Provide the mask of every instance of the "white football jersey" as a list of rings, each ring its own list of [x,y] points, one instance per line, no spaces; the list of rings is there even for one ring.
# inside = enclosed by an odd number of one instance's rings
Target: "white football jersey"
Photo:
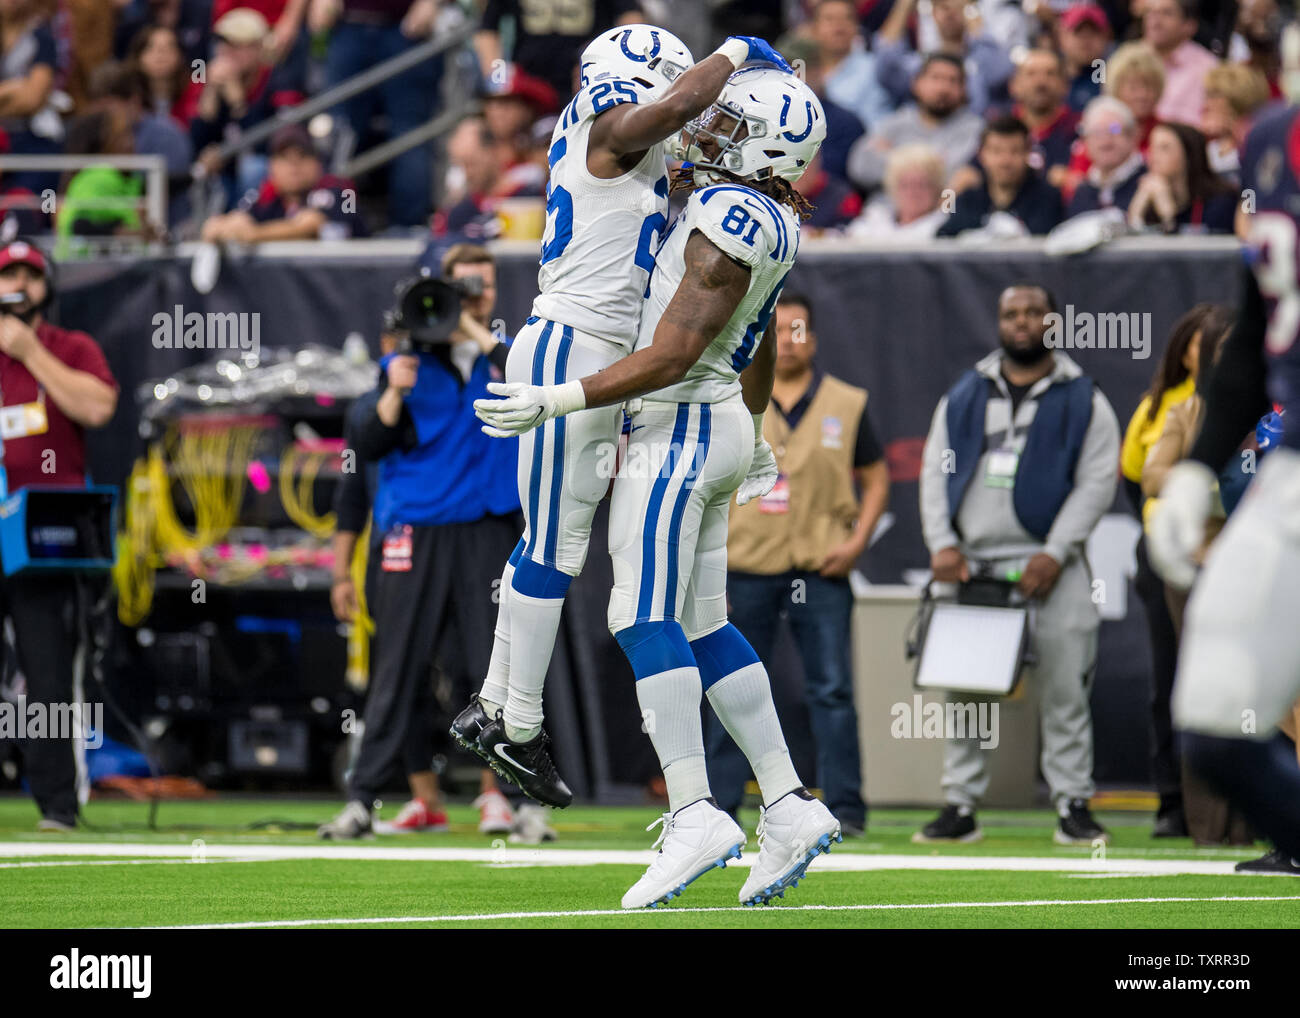
[[[587,147],[590,128],[599,114],[619,104],[646,102],[646,89],[630,81],[608,78],[594,82],[577,93],[556,124],[548,158],[547,223],[543,240],[538,281],[540,292],[533,305],[533,314],[613,342],[628,353],[635,341],[655,251],[666,229],[669,185],[664,144],[654,145],[631,171],[613,180],[594,177],[587,168]]]
[[[692,194],[684,211],[674,222],[659,249],[635,348],[651,346],[657,325],[682,280],[685,271],[684,250],[691,233],[697,230],[726,254],[751,267],[749,290],[730,320],[680,382],[646,397],[657,400],[702,403],[720,402],[740,391],[739,374],[752,361],[797,253],[799,238],[799,218],[786,206],[750,188],[730,183],[706,187]]]

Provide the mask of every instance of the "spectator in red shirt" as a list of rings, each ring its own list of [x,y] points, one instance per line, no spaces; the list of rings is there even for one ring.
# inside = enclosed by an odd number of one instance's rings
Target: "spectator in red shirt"
[[[51,296],[45,259],[36,249],[19,240],[0,250],[0,294],[22,293],[26,299],[0,315],[0,391],[6,411],[0,423],[8,490],[46,486],[82,486],[86,483],[84,430],[105,426],[115,413],[119,390],[100,348],[90,336],[51,325],[43,317]],[[80,643],[79,592],[77,575],[56,571],[33,575],[21,573],[0,579],[0,615],[13,622],[17,663],[25,678],[28,703],[67,704],[74,701],[74,665]],[[71,831],[79,812],[73,746],[70,739],[39,738],[20,741],[25,776],[42,816],[38,830]]]
[[[1106,94],[1112,95],[1130,108],[1138,127],[1139,149],[1145,156],[1152,130],[1161,120],[1158,110],[1169,84],[1164,69],[1156,53],[1143,43],[1134,42],[1122,45],[1112,54],[1107,64]]]

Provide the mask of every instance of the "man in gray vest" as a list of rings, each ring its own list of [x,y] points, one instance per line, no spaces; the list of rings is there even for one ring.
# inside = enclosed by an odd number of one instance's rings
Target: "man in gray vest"
[[[997,300],[1000,349],[979,361],[939,400],[925,445],[920,480],[920,516],[936,582],[963,583],[976,573],[1017,579],[1018,590],[1036,605],[1033,645],[1038,659],[1030,678],[1037,690],[1042,724],[1042,768],[1060,819],[1054,838],[1059,844],[1085,844],[1109,837],[1091,815],[1093,747],[1089,694],[1095,661],[1099,623],[1085,551],[1086,540],[1114,499],[1120,441],[1117,419],[1107,400],[1071,358],[1046,344],[1049,325],[1060,322],[1052,295],[1041,286],[1024,284],[1007,287]],[[947,805],[913,840],[974,842],[983,838],[975,812],[988,786],[987,766],[977,737],[947,739],[942,783]],[[978,700],[974,695],[953,693],[950,699]]]

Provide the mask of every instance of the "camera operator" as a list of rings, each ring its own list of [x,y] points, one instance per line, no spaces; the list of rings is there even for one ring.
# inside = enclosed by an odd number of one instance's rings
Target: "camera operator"
[[[7,492],[38,486],[85,486],[86,478],[85,429],[105,426],[115,413],[119,390],[101,349],[89,335],[52,326],[44,317],[53,295],[49,266],[40,251],[25,242],[15,241],[0,249],[0,302],[13,295],[22,295],[17,303],[0,303],[0,423]],[[36,575],[20,574],[0,579],[0,616],[12,621],[14,663],[23,676],[28,703],[80,703],[78,655],[81,628],[78,579],[74,573],[54,571]],[[27,739],[21,746],[25,774],[42,817],[38,831],[72,831],[78,816],[77,764],[71,739],[49,737]]]
[[[499,564],[510,556],[522,529],[516,481],[517,445],[484,436],[473,411],[473,400],[486,396],[488,381],[501,379],[508,349],[488,329],[495,298],[495,262],[485,248],[461,243],[449,249],[442,261],[443,278],[461,288],[461,311],[454,331],[430,325],[429,319],[443,319],[446,288],[421,301],[411,294],[430,294],[427,282],[404,295],[397,325],[411,334],[400,351],[383,357],[381,386],[353,413],[355,448],[361,461],[378,461],[378,482],[373,505],[376,562],[366,594],[375,624],[362,744],[350,781],[348,805],[319,832],[324,838],[357,838],[373,830],[372,806],[392,765],[401,759],[412,774],[416,756],[432,757],[432,711],[426,706],[429,666],[437,647],[455,648],[457,670],[476,680],[486,673],[497,613],[493,581],[499,577]]]

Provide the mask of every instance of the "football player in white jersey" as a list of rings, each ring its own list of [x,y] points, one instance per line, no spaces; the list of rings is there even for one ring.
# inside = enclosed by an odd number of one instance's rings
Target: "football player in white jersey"
[[[600,373],[558,385],[493,384],[490,391],[508,398],[475,402],[489,434],[514,435],[578,409],[627,403],[631,429],[625,465],[614,488],[610,532],[615,581],[609,612],[610,627],[635,670],[639,705],[664,772],[669,798],[655,862],[622,899],[628,909],[669,901],[698,876],[739,856],[746,833],[713,801],[707,780],[700,716],[702,690],[754,769],[765,802],[759,825],[760,854],[739,897],[745,904],[765,903],[799,881],[811,859],[841,838],[839,822],[802,785],[790,761],[763,664],[726,615],[726,548],[728,509],[733,493],[741,503],[769,491],[777,480],[776,460],[762,436],[762,416],[771,393],[775,344],[763,340],[784,280],[795,258],[806,204],[793,187],[826,138],[824,113],[813,91],[792,75],[757,67],[736,72],[713,107],[684,131],[696,190],[660,246],[635,352]]]
[[[549,150],[548,219],[541,252],[538,295],[529,319],[512,344],[505,377],[513,384],[559,384],[598,372],[628,353],[635,342],[656,245],[665,230],[669,184],[665,143],[713,102],[731,74],[744,64],[760,63],[789,68],[779,54],[761,39],[733,37],[697,65],[683,42],[661,28],[639,25],[614,28],[591,41],[581,57],[581,88],[559,117]],[[543,729],[542,691],[568,586],[584,565],[593,515],[611,480],[600,468],[613,460],[622,425],[621,407],[609,404],[573,413],[523,437],[519,449],[518,484],[526,522],[525,534],[504,569],[493,657],[482,689],[453,722],[451,734],[532,797],[550,806],[567,807],[573,796],[554,768]]]

